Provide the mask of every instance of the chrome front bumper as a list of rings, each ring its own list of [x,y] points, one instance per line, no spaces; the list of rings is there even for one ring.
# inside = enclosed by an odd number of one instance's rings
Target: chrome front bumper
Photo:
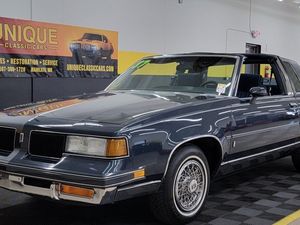
[[[24,184],[24,176],[15,175],[7,173],[0,172],[0,187],[13,191],[29,194],[43,196],[51,198],[57,200],[63,200],[93,204],[101,204],[104,197],[110,194],[116,190],[116,187],[102,188],[93,188],[94,192],[94,196],[92,198],[88,198],[71,195],[67,195],[60,192],[61,188],[59,187],[63,184],[54,182],[51,184],[49,188],[28,185]]]

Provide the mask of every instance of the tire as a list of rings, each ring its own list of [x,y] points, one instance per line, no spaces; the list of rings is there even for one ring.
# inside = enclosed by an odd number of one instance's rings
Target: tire
[[[189,145],[177,150],[178,151],[169,164],[168,170],[158,193],[155,194],[150,197],[150,206],[153,213],[156,218],[163,223],[173,225],[186,223],[194,219],[200,211],[204,203],[207,196],[210,184],[210,174],[208,162],[202,150],[193,145]],[[187,193],[187,197],[193,197],[193,200],[182,199],[182,193]],[[196,174],[191,173],[191,170],[196,171]],[[202,182],[201,187],[198,183]]]
[[[299,173],[300,171],[300,150],[297,150],[293,152],[292,155],[292,161],[294,166]]]

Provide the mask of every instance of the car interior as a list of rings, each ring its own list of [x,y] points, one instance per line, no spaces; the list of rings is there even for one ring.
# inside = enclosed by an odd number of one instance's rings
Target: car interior
[[[237,93],[237,97],[242,98],[247,98],[251,97],[250,89],[253,87],[264,87],[266,90],[269,96],[273,96],[285,94],[284,93],[280,71],[276,64],[274,63],[274,59],[270,58],[262,59],[256,59],[246,58],[243,65],[240,76],[239,81]]]

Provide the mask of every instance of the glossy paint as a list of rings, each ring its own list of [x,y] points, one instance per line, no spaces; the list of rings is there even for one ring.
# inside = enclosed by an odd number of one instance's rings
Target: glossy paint
[[[147,182],[151,188],[140,192],[133,191],[128,194],[127,198],[152,192],[158,189],[168,168],[169,163],[183,145],[205,138],[210,142],[214,142],[220,148],[209,150],[214,152],[215,156],[212,160],[218,170],[216,178],[262,162],[279,158],[289,154],[294,148],[298,147],[300,142],[299,119],[299,99],[295,97],[295,93],[287,75],[281,65],[279,57],[266,55],[257,57],[272,57],[276,59],[282,73],[286,94],[281,96],[272,96],[260,97],[253,103],[250,98],[242,99],[235,97],[241,64],[247,55],[239,54],[227,55],[239,58],[229,96],[222,96],[188,93],[139,91],[105,91],[90,95],[80,96],[72,100],[59,100],[52,102],[47,102],[8,109],[0,113],[0,126],[16,128],[18,133],[24,133],[24,141],[8,156],[0,156],[0,170],[16,174],[59,182],[64,182],[102,188],[113,187],[123,191]],[[46,158],[37,158],[28,154],[29,138],[32,130],[102,137],[125,137],[128,142],[130,156],[116,159],[106,159],[66,154],[59,160],[50,160]],[[132,172],[141,168],[145,169],[146,177],[135,179]],[[120,199],[126,198],[124,193]],[[111,198],[111,202],[118,199]]]

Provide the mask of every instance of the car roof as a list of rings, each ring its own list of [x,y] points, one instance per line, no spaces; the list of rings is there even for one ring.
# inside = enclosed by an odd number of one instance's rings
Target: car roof
[[[221,53],[203,52],[192,52],[188,53],[178,53],[174,54],[158,55],[154,57],[168,57],[185,56],[199,56],[203,55],[216,56],[221,56],[219,55],[226,56],[242,57],[251,58],[257,58],[261,59],[274,58],[274,59],[279,57],[279,56],[272,54],[261,54],[241,53]]]

